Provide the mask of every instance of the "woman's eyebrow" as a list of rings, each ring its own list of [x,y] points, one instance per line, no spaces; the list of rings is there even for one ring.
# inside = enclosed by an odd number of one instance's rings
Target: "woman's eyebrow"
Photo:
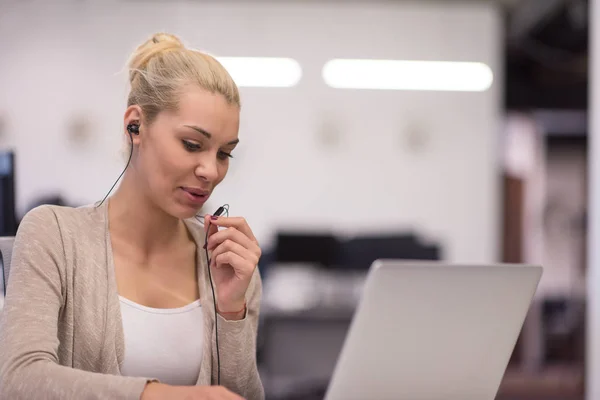
[[[184,126],[192,129],[206,137],[206,138],[210,139],[212,138],[212,134],[200,127],[192,125],[184,125]],[[239,138],[226,143],[228,144],[226,145],[235,145],[239,143]]]

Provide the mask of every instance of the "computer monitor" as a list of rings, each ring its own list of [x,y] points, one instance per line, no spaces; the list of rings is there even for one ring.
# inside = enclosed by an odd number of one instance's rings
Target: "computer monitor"
[[[276,237],[276,247],[273,261],[279,263],[311,263],[326,267],[334,265],[337,261],[340,243],[338,239],[332,234],[326,232],[294,231],[279,231]]]
[[[15,236],[17,229],[16,206],[15,191],[15,154],[11,151],[0,151],[0,236]]]

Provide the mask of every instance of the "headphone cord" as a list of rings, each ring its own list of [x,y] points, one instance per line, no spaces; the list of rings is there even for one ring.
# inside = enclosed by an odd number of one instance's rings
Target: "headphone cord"
[[[212,293],[215,319],[215,338],[217,358],[217,385],[220,385],[220,355],[218,337],[218,320],[217,305],[215,293],[210,266],[211,261],[208,252],[207,246],[208,238],[208,233],[205,237],[205,245],[204,247],[207,261],[207,265],[210,285]],[[130,164],[133,152],[133,140],[131,132],[129,133],[131,144],[129,157],[125,167],[109,191],[102,200],[96,207],[102,205],[126,171]],[[225,204],[216,211],[214,215],[219,216],[224,210],[229,217],[229,205]],[[196,219],[200,220],[204,224],[203,218],[196,215]],[[6,284],[3,278],[4,294],[6,291]]]
[[[130,164],[132,158],[133,150],[133,140],[131,132],[129,132],[130,140],[131,141],[130,154],[127,162],[125,167],[122,172],[114,183],[110,190],[109,191],[105,196],[101,202],[96,206],[96,208],[101,206],[107,198],[126,171]]]
[[[210,269],[211,260],[209,256],[207,247],[208,245],[208,231],[205,237],[205,243],[204,247],[206,256],[208,273],[209,277],[209,281],[212,293],[214,310],[215,322],[215,339],[217,359],[217,385],[221,386],[220,385],[220,375],[221,370],[220,365],[220,353],[219,349],[218,326],[218,318],[217,305],[215,291],[212,278],[211,267]],[[213,215],[217,216],[221,214],[225,211],[226,215],[229,216],[229,205],[225,204],[216,211]],[[196,216],[196,219],[205,225],[204,218],[200,216]]]
[[[205,244],[204,248],[205,248],[206,257],[208,264],[207,269],[208,267],[208,272],[211,290],[212,292],[214,310],[215,320],[215,337],[217,360],[217,385],[221,386],[220,385],[220,357],[218,336],[218,322],[217,305],[214,287],[213,284],[212,275],[210,265],[211,260],[208,254],[207,245],[208,239],[208,235],[206,235],[205,240]]]

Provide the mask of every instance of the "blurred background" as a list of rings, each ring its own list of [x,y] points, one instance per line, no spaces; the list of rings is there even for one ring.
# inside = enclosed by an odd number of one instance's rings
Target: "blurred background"
[[[408,1],[404,0],[63,0],[0,0],[0,236],[13,235],[23,215],[38,204],[85,205],[102,199],[123,168],[122,119],[128,90],[125,63],[135,47],[157,31],[174,32],[189,46],[217,55],[238,83],[242,93],[241,141],[227,177],[207,206],[207,213],[228,202],[231,215],[246,216],[264,250],[260,268],[265,285],[257,358],[269,400],[320,399],[331,376],[369,265],[377,258],[417,259],[472,263],[509,262],[543,264],[546,270],[506,373],[498,400],[600,399],[600,384],[592,381],[599,374],[600,312],[591,312],[600,285],[590,281],[600,257],[590,247],[590,180],[588,156],[595,152],[589,127],[598,125],[590,115],[592,37],[600,38],[591,21],[600,21],[600,12],[587,0]]]

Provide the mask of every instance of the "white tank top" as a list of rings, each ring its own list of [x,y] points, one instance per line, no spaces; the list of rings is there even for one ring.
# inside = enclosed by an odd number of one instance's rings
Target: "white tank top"
[[[198,300],[183,307],[172,309],[157,309],[144,306],[120,296],[120,300],[125,343],[125,352],[124,359],[121,369],[121,375],[128,376],[154,378],[166,384],[190,386],[196,384],[199,375],[203,351],[204,324],[202,309]]]

